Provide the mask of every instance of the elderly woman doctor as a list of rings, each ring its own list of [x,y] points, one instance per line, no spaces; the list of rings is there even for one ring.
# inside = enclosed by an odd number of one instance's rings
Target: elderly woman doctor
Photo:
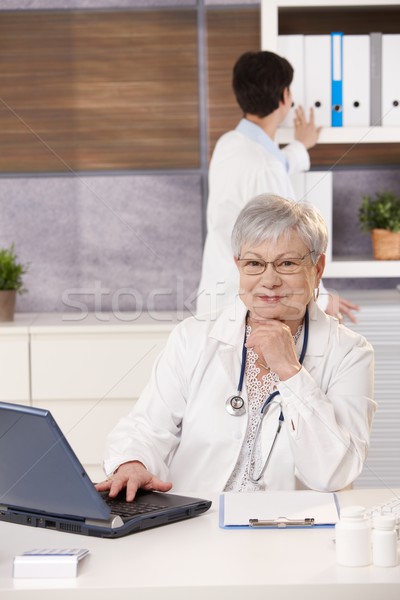
[[[165,349],[156,362],[151,379],[131,413],[120,421],[108,437],[104,467],[109,478],[96,486],[99,491],[108,490],[112,497],[126,487],[126,498],[132,501],[138,488],[168,491],[171,487],[182,492],[312,489],[322,491],[338,490],[353,482],[360,473],[367,455],[372,419],[376,406],[373,400],[373,350],[366,340],[320,310],[315,302],[324,267],[327,236],[325,223],[312,205],[288,201],[276,196],[260,195],[247,204],[238,217],[232,235],[234,258],[240,273],[240,300],[216,316],[201,320],[192,317],[185,320],[172,331]]]

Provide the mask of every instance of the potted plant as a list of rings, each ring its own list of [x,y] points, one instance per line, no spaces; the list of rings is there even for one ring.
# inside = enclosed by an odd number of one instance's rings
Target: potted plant
[[[12,321],[14,317],[16,298],[17,293],[21,294],[26,291],[23,287],[23,275],[27,272],[28,266],[19,262],[15,253],[13,244],[8,248],[0,249],[0,321]]]
[[[362,202],[359,211],[359,220],[362,232],[370,232],[372,242],[374,258],[382,260],[400,260],[400,197],[389,191],[382,191],[376,193],[374,198],[369,195],[363,196]]]

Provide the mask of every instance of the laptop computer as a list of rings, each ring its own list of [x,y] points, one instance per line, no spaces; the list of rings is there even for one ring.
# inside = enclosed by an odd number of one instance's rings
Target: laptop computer
[[[0,520],[20,524],[91,536],[113,538],[193,517],[207,511],[211,505],[211,501],[165,493],[140,491],[132,504],[125,502],[125,492],[115,499],[109,499],[107,495],[98,492],[51,414],[49,410],[8,403],[0,402]]]

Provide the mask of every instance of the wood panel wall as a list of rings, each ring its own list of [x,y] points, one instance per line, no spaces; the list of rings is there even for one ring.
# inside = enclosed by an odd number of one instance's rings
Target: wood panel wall
[[[260,33],[260,10],[257,8],[228,10],[224,9],[209,10],[207,14],[207,47],[208,81],[209,138],[209,149],[211,154],[218,138],[225,132],[234,128],[242,116],[241,111],[236,102],[231,86],[233,66],[240,55],[247,51],[259,51],[261,42]]]
[[[96,12],[60,11],[0,12],[0,172],[41,172],[113,169],[144,169],[199,168],[199,131],[196,10],[177,10]]]
[[[0,11],[0,172],[33,172],[117,170],[193,169],[200,168],[197,8],[180,9],[150,9],[123,11]],[[210,155],[219,136],[235,126],[241,116],[231,88],[232,67],[242,52],[260,49],[260,8],[252,7],[207,8],[208,135]],[[320,145],[311,150],[313,166],[399,164],[400,144]],[[287,9],[280,12],[281,32],[294,34],[302,26],[309,33],[319,32],[325,21],[331,27],[333,15],[328,11]],[[386,31],[400,14],[388,8],[379,23]],[[349,32],[358,26],[361,14],[348,11],[339,18],[347,17]]]

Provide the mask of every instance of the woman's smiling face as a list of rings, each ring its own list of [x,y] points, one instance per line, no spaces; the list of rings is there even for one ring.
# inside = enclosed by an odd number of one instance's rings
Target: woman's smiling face
[[[235,258],[240,274],[240,296],[252,316],[259,319],[278,319],[296,327],[296,321],[301,321],[304,315],[306,307],[313,295],[314,288],[318,287],[321,279],[325,263],[325,254],[319,257],[315,265],[312,260],[312,248],[308,248],[295,231],[289,231],[287,235],[282,236],[275,242],[264,242],[256,246],[249,244],[243,244],[239,260]],[[259,261],[268,263],[263,273],[252,274],[252,270],[257,272],[266,265],[260,265]]]

